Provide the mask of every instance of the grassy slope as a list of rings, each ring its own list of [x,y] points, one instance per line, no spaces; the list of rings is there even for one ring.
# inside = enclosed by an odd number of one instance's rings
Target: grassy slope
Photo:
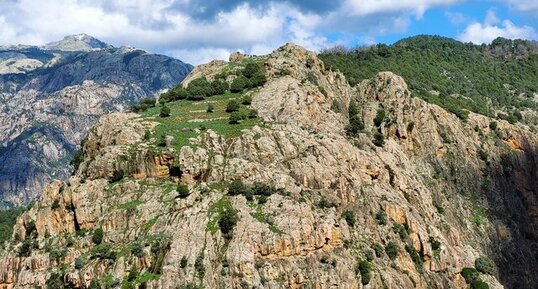
[[[225,111],[228,101],[235,100],[239,103],[241,103],[242,94],[232,93],[228,92],[222,95],[212,96],[202,101],[180,100],[166,104],[171,110],[171,115],[168,117],[159,117],[161,107],[159,106],[149,109],[142,114],[143,118],[151,119],[159,123],[152,135],[158,143],[163,135],[174,136],[174,147],[179,148],[189,144],[189,138],[193,138],[203,133],[203,129],[210,129],[225,137],[236,137],[242,134],[241,130],[250,128],[256,125],[261,125],[263,121],[259,118],[251,119],[246,119],[237,124],[229,124],[229,118],[230,114]],[[214,113],[209,113],[205,112],[210,102],[214,107]],[[247,114],[249,108],[242,104],[239,112]]]

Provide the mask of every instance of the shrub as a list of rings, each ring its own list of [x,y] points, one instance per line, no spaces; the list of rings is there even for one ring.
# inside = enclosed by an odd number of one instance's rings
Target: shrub
[[[80,165],[84,160],[84,155],[82,149],[78,149],[75,153],[74,157],[73,158],[70,163],[73,167],[75,172],[77,171]]]
[[[144,247],[141,242],[134,242],[131,247],[131,254],[139,258],[144,256]]]
[[[123,179],[124,177],[124,172],[121,170],[115,170],[110,180],[110,183],[114,183],[119,181]]]
[[[374,259],[374,252],[371,250],[366,250],[365,253],[366,260],[370,262]]]
[[[226,109],[225,111],[229,113],[238,111],[240,107],[240,105],[234,100],[230,100],[227,104]]]
[[[102,228],[98,228],[94,230],[92,236],[92,242],[97,245],[101,244],[102,242],[104,233]]]
[[[398,255],[399,250],[397,246],[394,242],[390,241],[385,247],[385,251],[390,260],[394,260]]]
[[[169,117],[171,112],[170,108],[168,107],[164,104],[163,104],[161,108],[159,116],[162,117]]]
[[[177,197],[181,198],[185,198],[189,196],[190,194],[188,186],[184,184],[179,184],[177,188],[178,195]]]
[[[491,121],[489,124],[489,128],[494,131],[497,129],[498,125],[496,121]]]
[[[372,140],[373,144],[377,146],[378,147],[383,147],[385,143],[383,134],[376,132],[374,135],[374,139]]]
[[[139,271],[137,269],[135,265],[134,264],[131,268],[127,277],[127,281],[131,282],[135,280],[138,276],[139,275]]]
[[[473,283],[471,282],[478,279],[479,279],[479,272],[474,268],[468,267],[466,267],[462,269],[461,274],[464,279],[465,279],[467,284]]]
[[[214,105],[210,103],[209,103],[206,110],[207,113],[213,113],[214,111]]]
[[[205,97],[213,95],[214,90],[213,89],[212,84],[209,83],[205,77],[201,77],[194,80],[190,82],[187,88],[188,95],[187,99],[194,100],[201,100]]]
[[[103,243],[98,245],[91,249],[92,258],[103,259],[115,260],[117,256],[116,252],[113,250],[111,245],[107,243]]]
[[[22,243],[18,251],[18,256],[21,257],[28,257],[31,255],[32,249],[32,241],[29,239],[25,239]]]
[[[229,124],[239,124],[242,119],[243,119],[242,115],[238,112],[234,112],[230,114],[229,120]]]
[[[360,119],[358,115],[355,115],[350,118],[349,123],[346,127],[345,129],[348,136],[352,137],[356,135],[363,130],[364,130],[364,123]]]
[[[237,216],[237,212],[234,208],[229,208],[222,213],[218,222],[219,227],[221,231],[226,237],[230,237],[230,234],[235,226],[238,220]]]
[[[253,62],[250,62],[246,64],[244,69],[242,71],[242,75],[246,77],[247,78],[251,78],[262,70],[261,65],[257,63]]]
[[[360,272],[361,278],[361,282],[364,286],[365,285],[369,284],[371,277],[371,272],[373,268],[371,267],[373,267],[371,263],[365,260],[360,260],[357,266],[357,270],[359,274]]]
[[[255,109],[250,109],[248,114],[248,118],[251,119],[257,118],[258,116],[258,111]]]
[[[477,279],[477,280],[472,281],[470,287],[472,289],[489,289],[489,285],[486,283],[482,281]]]
[[[495,266],[494,262],[489,258],[484,256],[481,256],[475,260],[475,267],[478,271],[482,273],[491,274],[494,272]]]
[[[277,192],[277,190],[275,187],[262,183],[256,182],[258,183],[255,183],[252,189],[254,195],[258,195],[269,196]]]
[[[228,188],[228,194],[233,196],[238,195],[244,194],[250,189],[240,180],[235,180],[231,182]]]
[[[205,274],[205,268],[203,263],[204,261],[204,254],[202,251],[196,258],[194,266],[199,278],[203,278],[203,277]]]
[[[348,211],[350,210],[343,212],[342,216],[345,220],[347,224],[351,227],[355,227],[354,226],[356,222],[355,213],[352,211]]]
[[[75,264],[75,269],[77,269],[78,270],[83,268],[85,264],[85,258],[82,256],[80,256],[76,258],[75,261],[74,266]]]
[[[243,96],[242,100],[242,104],[245,105],[250,105],[252,102],[252,97],[250,95],[246,95],[244,96]]]
[[[373,121],[374,121],[375,126],[378,127],[381,125],[384,120],[386,116],[386,113],[384,109],[381,109],[377,110],[376,116]]]
[[[243,76],[237,76],[239,77],[235,78],[231,84],[230,88],[231,92],[233,92],[235,93],[243,91],[245,88],[249,87],[249,83],[248,79]]]
[[[93,279],[92,279],[88,288],[89,289],[101,289],[101,286],[96,278],[95,278]]]
[[[150,108],[155,107],[156,103],[156,100],[153,98],[147,98],[132,107],[132,111],[137,112],[143,112]]]
[[[256,73],[249,81],[250,87],[254,88],[256,87],[263,86],[267,81],[265,74],[261,73]]]
[[[384,253],[383,247],[382,245],[378,243],[375,243],[370,247],[374,250],[376,257],[381,258],[379,257],[383,257]]]
[[[399,235],[399,236],[402,241],[406,240],[408,238],[408,234],[406,229],[403,225],[399,224],[394,224],[393,229],[394,232]]]
[[[59,273],[55,272],[51,274],[49,278],[46,282],[46,288],[49,289],[61,289],[65,288],[64,285],[64,281],[63,283],[62,277]]]
[[[180,261],[180,267],[182,268],[186,268],[186,267],[188,263],[188,260],[184,255]]]
[[[376,214],[375,218],[378,224],[381,225],[386,225],[387,223],[387,216],[385,212],[381,210]]]
[[[214,80],[211,84],[212,89],[213,91],[213,95],[220,95],[225,93],[229,88],[229,86],[227,82],[222,80]]]

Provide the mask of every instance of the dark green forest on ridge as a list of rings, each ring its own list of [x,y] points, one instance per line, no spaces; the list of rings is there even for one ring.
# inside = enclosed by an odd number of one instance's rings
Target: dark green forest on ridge
[[[497,38],[490,44],[477,45],[470,43],[464,43],[445,37],[423,35],[403,39],[391,45],[380,44],[368,47],[360,47],[349,49],[339,46],[322,51],[319,55],[329,69],[339,70],[347,77],[350,84],[355,85],[366,79],[370,78],[382,71],[391,71],[405,78],[413,95],[444,108],[465,120],[469,111],[505,120],[514,123],[523,119],[521,112],[527,108],[536,111],[538,107],[537,103],[533,100],[534,94],[538,92],[538,42]]]

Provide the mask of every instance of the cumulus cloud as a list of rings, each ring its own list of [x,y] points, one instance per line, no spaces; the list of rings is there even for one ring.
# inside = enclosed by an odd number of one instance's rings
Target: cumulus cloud
[[[466,0],[346,0],[324,1],[298,0],[208,0],[204,1],[182,0],[59,0],[52,1],[32,0],[1,0],[0,8],[0,44],[32,44],[39,45],[58,40],[68,34],[87,33],[115,46],[128,45],[139,47],[154,52],[172,55],[186,61],[196,64],[215,58],[226,59],[228,53],[237,50],[255,54],[268,53],[286,42],[294,42],[314,51],[337,44],[364,44],[364,38],[370,44],[380,35],[406,32],[414,18],[420,19],[426,10],[456,4]]]
[[[532,0],[501,0],[499,1],[504,2],[514,9],[527,12],[538,12],[538,1]]]
[[[462,1],[458,0],[397,0],[399,1],[391,0],[344,0],[344,9],[352,14],[361,16],[381,13],[405,11],[410,11],[415,14],[417,18],[421,18],[424,12],[431,7],[443,5],[451,5]]]
[[[537,35],[534,29],[529,26],[518,26],[509,20],[500,21],[492,10],[489,10],[483,23],[474,22],[468,25],[464,31],[458,36],[458,39],[464,42],[472,42],[478,44],[485,43],[489,43],[494,39],[498,37],[502,37],[511,39],[515,39],[519,38],[524,39],[536,39]]]

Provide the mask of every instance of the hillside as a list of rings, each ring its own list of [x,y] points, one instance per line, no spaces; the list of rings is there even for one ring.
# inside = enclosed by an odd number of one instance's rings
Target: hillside
[[[375,46],[348,50],[339,47],[322,52],[319,56],[330,68],[337,69],[346,75],[350,84],[354,85],[365,79],[369,79],[380,71],[391,71],[405,78],[413,94],[431,103],[437,104],[466,120],[467,110],[500,119],[504,119],[512,123],[518,122],[529,125],[533,131],[538,132],[538,81],[538,46],[536,42],[498,38],[489,45],[478,45],[463,43],[447,38],[432,36],[418,36],[401,40],[390,46],[380,44]]]
[[[343,74],[329,70],[315,54],[289,43],[269,55],[249,58],[235,56],[232,62],[215,62],[195,68],[182,84],[162,96],[166,103],[155,106],[146,100],[136,108],[140,113],[115,113],[101,117],[84,142],[75,174],[67,182],[55,181],[47,185],[38,201],[17,219],[13,236],[0,254],[0,288],[469,288],[532,288],[538,282],[535,239],[538,225],[536,135],[525,128],[470,112],[465,122],[440,107],[413,96],[403,78],[391,72],[383,72],[352,87]]]
[[[72,170],[69,163],[82,139],[86,136],[90,128],[101,115],[116,111],[124,111],[143,98],[153,96],[163,90],[174,86],[190,72],[192,66],[166,56],[151,54],[142,50],[126,47],[116,48],[88,35],[74,35],[42,47],[28,46],[0,47],[0,128],[2,132],[0,136],[0,206],[25,204],[37,197],[45,184],[54,179],[67,180]]]

